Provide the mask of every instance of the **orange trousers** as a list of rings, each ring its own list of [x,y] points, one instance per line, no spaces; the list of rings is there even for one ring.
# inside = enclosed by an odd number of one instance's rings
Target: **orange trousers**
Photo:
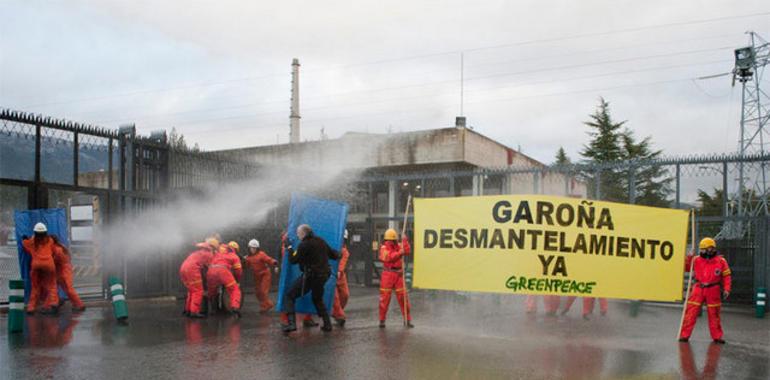
[[[56,282],[56,274],[55,267],[46,265],[35,266],[33,265],[30,271],[31,289],[27,307],[27,312],[34,312],[40,299],[44,299],[43,304],[45,308],[54,308],[58,306],[58,296]]]
[[[721,325],[720,313],[721,307],[721,288],[717,286],[702,288],[696,285],[692,289],[690,296],[687,302],[683,324],[680,338],[690,338],[703,303],[707,305],[707,310],[709,329],[712,339],[723,339],[723,331]]]
[[[224,286],[229,298],[230,304],[229,306],[230,310],[239,310],[241,306],[242,293],[238,284],[230,270],[225,268],[214,267],[208,269],[207,277],[208,296],[210,300],[215,298],[217,295],[217,289],[220,285]]]
[[[349,290],[346,273],[342,272],[340,276],[337,280],[336,291],[332,312],[332,317],[336,319],[345,319],[346,317],[344,312],[344,308],[346,307],[349,297]]]
[[[555,314],[559,308],[560,302],[560,296],[550,295],[546,295],[548,296],[543,296],[543,301],[546,314]],[[529,313],[533,313],[537,311],[537,299],[539,296],[532,295],[528,295],[526,299],[526,311]]]
[[[204,292],[203,285],[203,279],[200,270],[193,268],[188,270],[183,269],[179,271],[181,280],[187,289],[187,294],[185,306],[185,311],[192,313],[201,313],[201,306]]]
[[[390,302],[392,291],[395,290],[397,300],[401,309],[402,315],[407,315],[407,320],[411,321],[412,317],[411,308],[406,299],[406,290],[403,276],[401,272],[387,271],[383,271],[381,276],[379,306],[379,317],[381,321],[385,320]]]
[[[594,306],[596,298],[590,297],[583,297],[583,316],[585,316],[593,313]],[[599,302],[600,314],[605,315],[608,310],[608,302],[606,298],[598,298]]]
[[[71,303],[73,308],[81,308],[84,306],[79,296],[75,290],[73,284],[73,277],[72,270],[71,266],[64,266],[61,270],[57,270],[57,284],[66,294]]]
[[[260,312],[266,312],[270,310],[274,307],[274,302],[269,298],[269,294],[272,283],[272,277],[270,269],[258,271],[254,271],[255,283],[255,291],[256,297],[260,304]]]

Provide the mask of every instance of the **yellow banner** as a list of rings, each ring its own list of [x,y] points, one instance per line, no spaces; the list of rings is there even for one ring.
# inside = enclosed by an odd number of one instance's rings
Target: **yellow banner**
[[[414,286],[419,288],[516,294],[542,294],[666,301],[682,299],[683,274],[688,222],[688,211],[561,197],[534,195],[490,196],[424,199],[415,199],[415,233]]]

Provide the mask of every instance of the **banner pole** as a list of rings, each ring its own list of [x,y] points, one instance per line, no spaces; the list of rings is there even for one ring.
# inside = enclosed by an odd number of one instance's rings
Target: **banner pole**
[[[404,287],[404,308],[403,319],[404,327],[408,325],[409,306],[408,289],[406,282],[406,261],[403,255],[401,256],[402,264],[402,279]],[[412,196],[411,193],[408,196],[406,208],[404,215],[404,220],[402,225],[401,234],[400,238],[405,235],[408,216],[409,211],[411,203]]]
[[[694,254],[695,256],[695,209],[691,209],[691,248],[693,252],[693,257],[692,257],[689,269],[688,283],[683,304],[682,313],[681,315],[679,328],[677,334],[677,341],[681,334],[682,329],[684,320],[692,282],[692,275],[695,259]]]

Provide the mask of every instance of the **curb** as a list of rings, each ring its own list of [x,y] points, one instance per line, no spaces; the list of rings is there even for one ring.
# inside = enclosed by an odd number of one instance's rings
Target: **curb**
[[[160,296],[158,297],[136,298],[126,300],[127,303],[130,304],[138,302],[147,303],[153,303],[174,302],[177,300],[177,296]],[[89,300],[83,300],[84,305],[88,308],[89,307],[104,307],[111,306],[111,300],[95,299]],[[4,315],[8,313],[9,305],[0,305],[0,315]]]

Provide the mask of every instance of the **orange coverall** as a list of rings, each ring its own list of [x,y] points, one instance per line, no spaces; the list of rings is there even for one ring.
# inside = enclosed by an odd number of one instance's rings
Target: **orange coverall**
[[[552,295],[546,295],[542,296],[545,310],[546,314],[555,315],[558,310],[560,303],[560,296]],[[535,313],[537,310],[537,299],[540,297],[536,295],[527,295],[526,300],[526,311],[529,313]]]
[[[241,305],[241,300],[242,296],[240,288],[238,285],[242,275],[242,267],[240,259],[232,248],[223,244],[217,254],[212,259],[207,272],[207,278],[208,296],[210,300],[217,296],[217,288],[222,284],[225,288],[229,297],[231,310],[239,310]]]
[[[695,325],[702,304],[706,302],[710,334],[713,340],[722,339],[723,331],[721,326],[720,315],[722,291],[731,292],[731,271],[724,257],[718,254],[710,258],[698,256],[687,256],[685,263],[685,270],[689,272],[690,264],[694,260],[693,268],[694,284],[687,304],[680,338],[689,338]]]
[[[404,254],[401,253],[401,245],[394,241],[386,241],[380,248],[379,258],[383,263],[383,270],[380,281],[379,317],[381,321],[385,321],[391,297],[391,291],[396,290],[396,297],[401,309],[402,314],[406,314],[407,320],[411,321],[412,317],[410,305],[409,306],[405,296],[406,290],[402,265],[402,256],[409,255],[411,250],[408,240],[404,239],[402,242]]]
[[[269,294],[272,282],[272,276],[270,266],[276,266],[278,262],[266,254],[263,250],[259,250],[256,254],[250,254],[245,258],[246,266],[251,268],[253,272],[255,280],[255,291],[256,297],[260,303],[260,312],[266,312],[272,309],[274,305],[273,301],[269,299]]]
[[[583,297],[583,310],[582,315],[585,317],[593,313],[596,298],[592,297]],[[602,315],[606,315],[608,310],[608,300],[605,298],[598,298],[599,302],[600,314]]]
[[[62,250],[49,235],[37,241],[35,237],[29,238],[22,242],[25,252],[31,256],[31,266],[30,271],[31,287],[31,291],[27,307],[27,312],[34,312],[41,297],[45,297],[43,303],[45,308],[54,308],[58,306],[58,296],[56,282],[56,269],[54,259],[54,252]]]
[[[349,290],[346,272],[346,267],[350,254],[345,244],[340,251],[341,257],[338,264],[338,276],[336,286],[336,292],[332,312],[332,318],[344,320],[345,316],[344,310],[349,298]]]
[[[57,283],[67,295],[74,309],[79,309],[84,307],[83,303],[73,286],[73,274],[70,253],[68,249],[62,245],[57,243],[59,249],[54,251],[53,256],[56,269],[56,275]]]
[[[203,283],[202,270],[210,263],[213,258],[213,254],[206,244],[200,244],[199,249],[190,254],[187,259],[183,262],[180,268],[180,276],[181,280],[188,290],[185,307],[185,311],[192,313],[200,313],[203,296]]]

